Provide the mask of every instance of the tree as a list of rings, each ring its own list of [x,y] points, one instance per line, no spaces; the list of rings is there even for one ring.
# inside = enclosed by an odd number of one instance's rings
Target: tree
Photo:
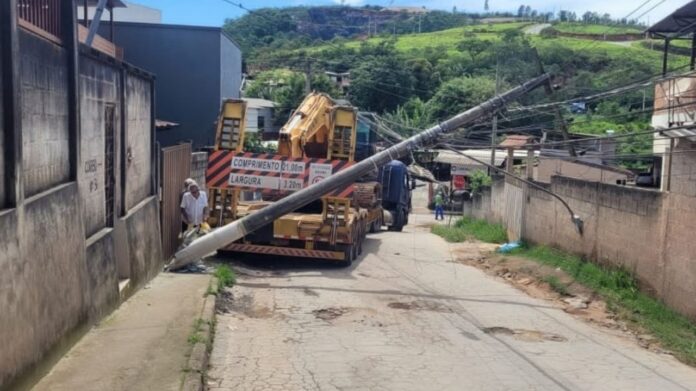
[[[413,77],[413,94],[422,99],[429,99],[439,84],[439,74],[435,71],[431,62],[424,58],[414,58],[407,61],[406,65]]]
[[[489,11],[489,0],[485,0],[484,3],[484,9],[485,11]]]
[[[448,118],[458,113],[466,110],[477,105],[493,96],[495,92],[495,81],[485,77],[459,77],[446,82],[441,86],[433,97],[428,103],[435,119],[440,120]]]
[[[519,17],[523,17],[524,15],[525,10],[525,6],[524,5],[520,5],[517,12],[517,16]]]
[[[490,46],[490,42],[476,38],[470,38],[462,41],[456,46],[459,51],[468,53],[472,60],[472,62],[475,62],[478,56],[482,53]]]
[[[349,93],[352,103],[364,110],[383,112],[392,110],[409,99],[408,94],[412,92],[414,79],[409,69],[403,66],[403,60],[396,56],[392,55],[376,57],[366,60],[351,72],[351,85],[349,89]]]

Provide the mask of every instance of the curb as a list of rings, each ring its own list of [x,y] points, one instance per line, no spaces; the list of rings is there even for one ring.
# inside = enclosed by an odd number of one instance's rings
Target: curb
[[[184,376],[180,390],[183,391],[203,391],[205,388],[205,382],[206,372],[214,334],[216,301],[218,293],[218,279],[213,276],[210,280],[209,287],[199,319],[195,320],[197,329],[194,333],[202,337],[197,342],[193,343],[190,355],[186,366],[184,370]]]

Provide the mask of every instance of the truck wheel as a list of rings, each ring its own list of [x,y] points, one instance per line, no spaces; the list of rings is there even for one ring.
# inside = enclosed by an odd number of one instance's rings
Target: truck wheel
[[[344,260],[340,262],[340,265],[346,267],[351,266],[353,261],[355,258],[356,251],[356,247],[355,244],[350,244],[352,245],[347,245],[345,249],[344,250]]]
[[[400,232],[404,229],[403,228],[405,220],[405,214],[403,210],[404,209],[399,209],[393,225],[390,228],[391,231]]]
[[[370,233],[376,233],[381,231],[382,223],[382,217],[378,217],[370,226]]]

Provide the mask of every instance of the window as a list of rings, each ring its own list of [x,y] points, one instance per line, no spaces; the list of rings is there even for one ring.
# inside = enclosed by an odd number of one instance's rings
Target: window
[[[257,119],[257,129],[260,131],[264,131],[265,129],[265,117],[263,116],[258,116]]]

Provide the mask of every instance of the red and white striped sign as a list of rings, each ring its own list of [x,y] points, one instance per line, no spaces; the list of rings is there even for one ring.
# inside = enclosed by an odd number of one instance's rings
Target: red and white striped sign
[[[214,151],[209,156],[206,178],[208,188],[225,189],[261,190],[265,193],[274,193],[279,194],[297,191],[322,180],[353,164],[342,160],[337,160],[302,158],[290,158],[275,154],[240,153],[229,151]],[[344,198],[352,197],[353,189],[352,185],[346,188],[335,191],[331,195]]]

